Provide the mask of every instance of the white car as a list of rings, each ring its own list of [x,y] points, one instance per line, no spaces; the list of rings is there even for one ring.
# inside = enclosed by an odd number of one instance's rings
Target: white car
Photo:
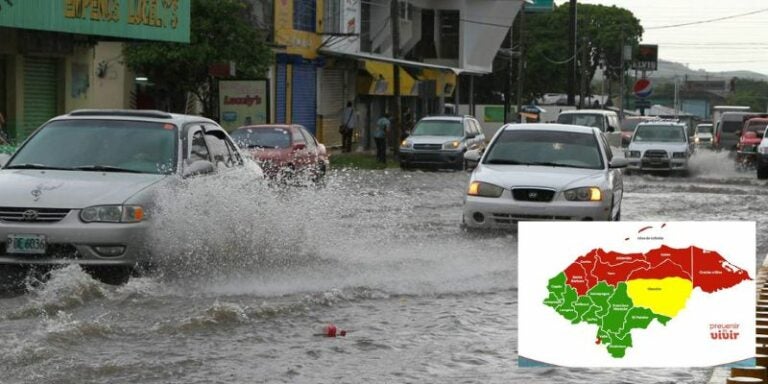
[[[763,180],[768,179],[768,136],[765,134],[768,134],[768,128],[764,132],[763,137],[760,143],[757,148],[756,168],[757,174],[757,178]]]
[[[713,124],[709,123],[703,123],[696,126],[696,130],[694,136],[694,144],[698,147],[711,148],[713,140]]]
[[[451,168],[461,170],[465,167],[464,154],[467,150],[485,148],[485,137],[478,121],[470,116],[432,116],[421,119],[416,125],[411,135],[400,143],[400,165],[403,170],[418,167],[435,167]]]
[[[463,225],[467,228],[514,228],[519,221],[530,220],[570,220],[579,221],[602,220],[619,220],[623,193],[623,180],[620,168],[627,166],[624,158],[614,158],[604,135],[598,128],[557,124],[509,124],[502,127],[493,138],[486,151],[468,151],[465,157],[469,163],[478,163],[471,176],[463,208]]]
[[[197,116],[179,115],[156,111],[120,110],[80,110],[50,120],[32,134],[0,169],[0,284],[12,280],[28,267],[49,268],[59,265],[78,264],[101,280],[116,284],[126,281],[135,267],[150,264],[152,260],[147,244],[147,235],[156,207],[154,198],[158,189],[176,186],[182,178],[194,175],[213,174],[246,166],[244,159],[226,132],[214,121]],[[261,170],[255,167],[255,176],[262,177]]]
[[[668,171],[687,172],[689,159],[692,153],[685,125],[679,122],[663,121],[647,122],[638,125],[628,146],[625,151],[625,157],[629,161],[628,170],[641,171]]]

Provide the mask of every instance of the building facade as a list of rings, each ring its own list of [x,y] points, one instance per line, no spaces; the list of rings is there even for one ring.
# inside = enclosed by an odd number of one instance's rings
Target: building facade
[[[135,106],[133,95],[135,79],[122,63],[122,42],[146,40],[189,42],[190,14],[189,0],[156,1],[140,0],[129,1],[109,0],[27,0],[3,3],[0,9],[0,103],[0,111],[6,122],[2,127],[3,134],[14,141],[21,141],[43,123],[52,117],[79,108],[129,108]]]

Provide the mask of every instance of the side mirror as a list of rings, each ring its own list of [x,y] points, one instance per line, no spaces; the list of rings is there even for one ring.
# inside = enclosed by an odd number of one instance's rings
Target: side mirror
[[[0,154],[0,168],[3,167],[10,158],[10,155],[4,154]]]
[[[468,133],[465,135],[467,139],[471,139],[476,137],[478,135],[475,133]]]
[[[183,171],[182,176],[186,178],[187,177],[198,175],[203,175],[213,173],[215,170],[214,165],[210,162],[206,160],[199,160],[187,165],[186,165]]]
[[[625,168],[628,166],[629,162],[626,158],[614,158],[610,161],[609,168],[615,169],[613,168]]]
[[[616,128],[613,126],[609,125],[607,131],[607,132],[611,133],[616,131]]]
[[[464,152],[464,158],[467,165],[467,169],[470,170],[476,167],[480,160],[482,156],[482,151],[479,149],[474,149]]]

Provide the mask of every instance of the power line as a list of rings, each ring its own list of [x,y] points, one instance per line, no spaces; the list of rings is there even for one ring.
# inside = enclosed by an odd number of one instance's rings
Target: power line
[[[685,23],[645,28],[645,30],[652,30],[673,28],[701,24],[719,21],[742,17],[761,13],[768,12],[768,8],[765,8],[745,13],[711,19]]]

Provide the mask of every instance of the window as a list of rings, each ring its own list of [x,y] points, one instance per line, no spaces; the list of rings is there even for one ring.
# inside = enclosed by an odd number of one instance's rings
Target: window
[[[440,53],[440,58],[447,59],[457,59],[459,56],[459,31],[460,27],[459,18],[459,11],[451,10],[441,10],[439,13],[440,43],[439,47]]]
[[[298,127],[299,130],[306,140],[307,148],[308,149],[312,152],[316,151],[317,145],[317,144],[313,136],[303,127]]]
[[[323,28],[325,33],[343,33],[347,32],[342,25],[342,9],[341,4],[344,2],[341,0],[326,0],[324,3]]]
[[[192,136],[192,142],[191,140],[189,159],[190,163],[201,160],[211,161],[208,148],[205,141],[204,135],[202,130],[197,130]]]
[[[484,162],[490,164],[533,165],[595,169],[603,169],[604,165],[600,147],[594,135],[590,133],[538,130],[504,130],[489,149]]]
[[[292,131],[292,141],[293,145],[300,144],[305,144],[306,142],[300,131],[297,129],[293,130]]]
[[[460,121],[456,120],[421,120],[416,126],[411,136],[447,136],[458,137],[462,136],[463,127]]]
[[[312,32],[316,32],[316,0],[294,0],[293,19],[294,29],[303,31]]]
[[[224,138],[223,132],[216,130],[212,130],[208,127],[205,137],[214,165],[218,168],[222,166],[229,168],[235,165],[235,160]]]

